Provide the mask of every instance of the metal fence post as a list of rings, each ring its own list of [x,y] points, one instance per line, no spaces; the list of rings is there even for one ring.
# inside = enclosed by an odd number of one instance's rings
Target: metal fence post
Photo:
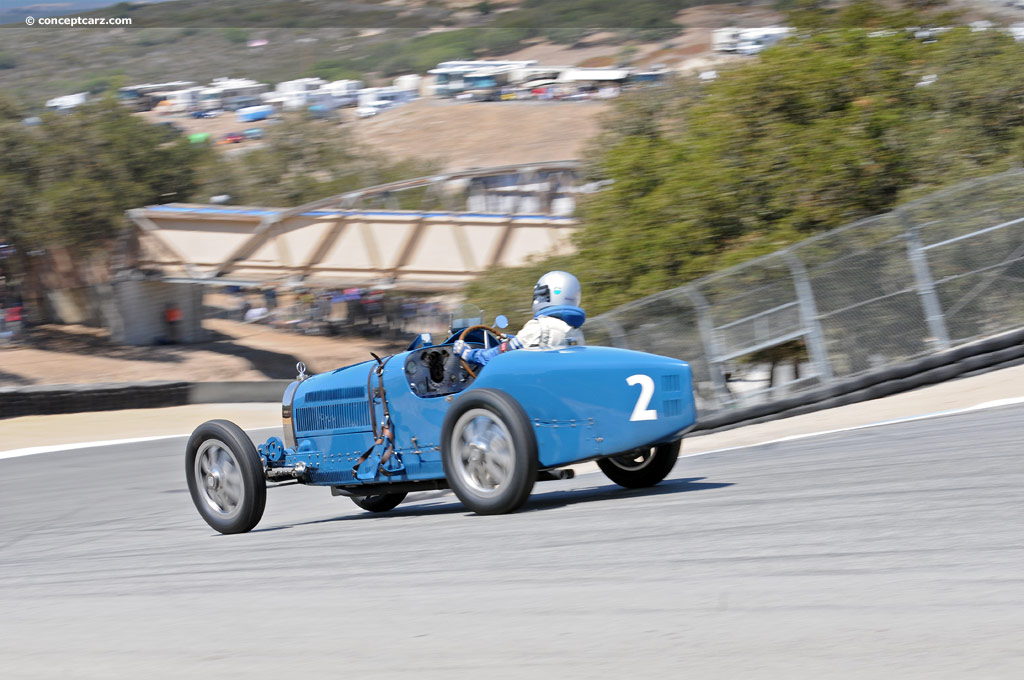
[[[904,225],[904,232],[909,260],[913,271],[917,289],[922,305],[927,325],[931,334],[931,340],[937,351],[949,349],[950,343],[948,332],[940,303],[936,293],[926,255],[921,243],[918,225],[910,220],[904,211],[900,211],[900,218]]]
[[[833,376],[822,329],[819,321],[819,317],[808,273],[803,263],[789,248],[782,252],[793,277],[799,305],[800,313],[805,332],[806,343],[810,361],[815,370],[825,383],[832,380]]]
[[[690,299],[693,304],[697,314],[698,326],[704,348],[715,395],[722,406],[731,402],[732,398],[726,383],[725,377],[717,360],[719,354],[712,320],[710,316],[710,305],[701,293],[691,286],[685,286],[681,289]]]
[[[609,333],[610,338],[614,347],[625,349],[629,349],[629,344],[623,328],[617,321],[612,318],[606,316],[600,319],[601,323],[605,325]]]

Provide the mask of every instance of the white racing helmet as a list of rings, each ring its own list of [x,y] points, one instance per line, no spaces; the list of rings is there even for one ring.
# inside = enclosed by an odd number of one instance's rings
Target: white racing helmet
[[[532,309],[534,315],[547,307],[563,305],[580,306],[581,300],[581,285],[575,276],[567,272],[561,271],[552,271],[543,275],[538,281],[534,289],[534,293]]]

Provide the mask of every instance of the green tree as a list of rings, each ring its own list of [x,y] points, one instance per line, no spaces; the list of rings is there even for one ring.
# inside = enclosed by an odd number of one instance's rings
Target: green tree
[[[82,263],[93,253],[111,248],[112,241],[122,235],[127,227],[123,212],[137,206],[189,198],[196,188],[197,171],[210,152],[180,140],[168,143],[162,130],[127,112],[111,99],[85,106],[65,115],[47,114],[40,126],[21,125],[18,108],[0,98],[0,239],[14,246],[16,269],[33,283],[33,268],[46,265],[29,255],[60,247],[72,248]],[[29,293],[38,297],[38,289]]]
[[[927,45],[905,32],[870,36],[867,29],[827,30],[785,41],[746,65],[725,72],[710,86],[690,80],[658,92],[622,97],[588,154],[588,177],[613,180],[606,190],[580,200],[576,255],[567,263],[585,285],[588,312],[592,314],[791,244],[807,236],[889,210],[901,202],[973,176],[996,172],[1024,161],[1024,54],[1009,35],[958,28]],[[497,272],[470,288],[470,295],[494,297],[489,290],[522,290],[546,263],[519,270]],[[879,9],[864,7],[861,16],[881,16]]]

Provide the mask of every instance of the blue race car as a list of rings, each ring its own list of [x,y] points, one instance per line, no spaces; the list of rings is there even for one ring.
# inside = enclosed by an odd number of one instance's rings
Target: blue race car
[[[256,448],[242,429],[227,420],[210,420],[193,431],[186,449],[186,477],[191,496],[202,517],[216,530],[226,534],[250,531],[262,519],[268,484],[291,483],[331,487],[333,495],[349,496],[360,508],[383,513],[398,506],[410,492],[450,488],[467,508],[482,515],[513,512],[527,500],[536,481],[572,478],[571,465],[595,459],[607,478],[627,488],[655,485],[667,476],[677,459],[682,436],[697,420],[690,367],[684,361],[633,351],[599,346],[523,349],[498,355],[483,368],[462,361],[451,349],[457,338],[482,348],[501,341],[504,316],[493,326],[463,324],[440,345],[431,344],[429,335],[419,336],[405,352],[308,377],[300,362],[298,379],[285,389],[282,406],[284,440],[274,436]]]

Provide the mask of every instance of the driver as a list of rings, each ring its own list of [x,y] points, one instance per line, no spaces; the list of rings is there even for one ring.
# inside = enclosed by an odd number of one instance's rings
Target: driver
[[[579,305],[581,298],[581,286],[576,277],[565,271],[551,271],[541,277],[534,288],[533,307],[534,318],[528,322],[516,336],[511,336],[497,346],[486,349],[473,349],[459,339],[452,348],[456,354],[466,361],[484,365],[495,356],[501,353],[526,347],[548,348],[583,344],[583,334],[580,328],[585,321],[585,312]]]

